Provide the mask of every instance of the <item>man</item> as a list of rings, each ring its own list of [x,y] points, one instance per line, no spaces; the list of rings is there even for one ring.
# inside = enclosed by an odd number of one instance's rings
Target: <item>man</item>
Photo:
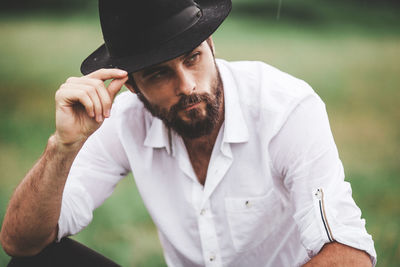
[[[37,254],[50,244],[83,229],[92,220],[92,211],[110,195],[118,181],[131,171],[144,202],[158,230],[168,266],[339,266],[371,266],[377,262],[371,236],[366,232],[360,211],[352,199],[350,186],[344,179],[343,169],[336,150],[323,103],[307,84],[260,62],[228,62],[214,59],[214,46],[211,35],[228,15],[231,5],[229,0],[193,2],[189,0],[115,1],[99,1],[100,16],[105,43],[84,61],[81,69],[85,76],[69,78],[56,93],[56,132],[50,138],[43,155],[21,183],[12,197],[3,224],[1,239],[4,249],[12,256],[29,256]],[[114,97],[124,84],[135,94],[128,92],[120,94],[112,105]],[[103,82],[110,79],[111,83],[106,87]]]

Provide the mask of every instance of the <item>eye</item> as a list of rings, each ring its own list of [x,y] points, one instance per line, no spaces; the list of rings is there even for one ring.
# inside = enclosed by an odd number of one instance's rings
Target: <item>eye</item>
[[[161,71],[158,71],[152,75],[151,75],[150,79],[152,80],[156,80],[160,79],[164,77],[168,74],[168,71],[164,70],[159,70]]]
[[[193,54],[188,58],[187,57],[186,64],[191,65],[195,64],[199,59],[200,55],[200,52],[197,52]]]

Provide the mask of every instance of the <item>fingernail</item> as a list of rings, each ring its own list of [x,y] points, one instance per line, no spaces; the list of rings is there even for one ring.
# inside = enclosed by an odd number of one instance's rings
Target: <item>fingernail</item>
[[[109,117],[110,115],[110,110],[106,110],[105,113],[105,117]]]
[[[119,74],[124,75],[128,74],[127,73],[126,71],[122,70],[121,71],[120,69]]]
[[[102,122],[103,121],[103,117],[100,115],[96,116],[97,123],[98,122]]]

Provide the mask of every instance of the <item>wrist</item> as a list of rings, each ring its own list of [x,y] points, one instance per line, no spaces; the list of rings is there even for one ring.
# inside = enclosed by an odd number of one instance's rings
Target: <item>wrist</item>
[[[80,139],[73,142],[65,142],[61,139],[57,133],[55,133],[49,138],[48,143],[48,145],[52,148],[58,152],[65,153],[75,153],[79,152],[79,151],[83,145],[85,143],[86,139]]]

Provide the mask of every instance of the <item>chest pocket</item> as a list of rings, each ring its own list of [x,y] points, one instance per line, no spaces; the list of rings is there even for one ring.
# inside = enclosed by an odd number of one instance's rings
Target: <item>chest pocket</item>
[[[283,212],[283,205],[278,195],[271,189],[266,195],[257,197],[239,198],[225,198],[225,207],[231,236],[235,249],[239,252],[254,248],[263,242],[274,230],[281,223]]]

